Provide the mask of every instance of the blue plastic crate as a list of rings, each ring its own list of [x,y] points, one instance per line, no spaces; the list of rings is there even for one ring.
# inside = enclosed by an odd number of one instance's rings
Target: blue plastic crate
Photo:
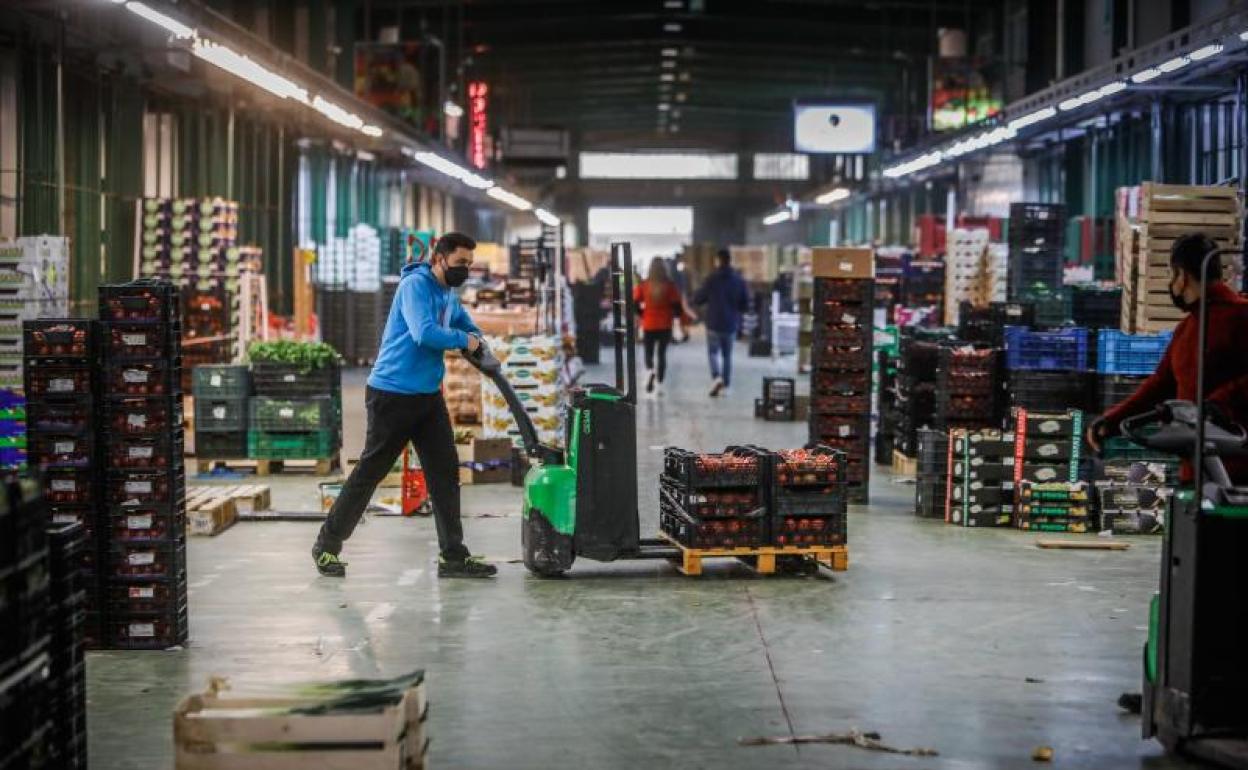
[[[1026,327],[1008,326],[1004,329],[1007,359],[1007,368],[1023,370],[1067,370],[1082,371],[1088,368],[1089,335],[1086,329],[1078,327],[1051,331],[1036,331]]]
[[[1152,374],[1163,356],[1172,336],[1172,332],[1164,332],[1153,335],[1133,335],[1110,329],[1101,329],[1098,333],[1098,349],[1097,372],[1104,374],[1129,375],[1145,375]]]
[[[0,469],[19,469],[27,464],[27,453],[24,448],[12,447],[0,447]]]

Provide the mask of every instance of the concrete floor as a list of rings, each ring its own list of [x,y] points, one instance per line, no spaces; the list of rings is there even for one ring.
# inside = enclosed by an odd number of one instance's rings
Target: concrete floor
[[[318,578],[308,556],[315,523],[244,523],[215,538],[190,541],[192,642],[184,651],[104,652],[88,655],[90,753],[96,770],[172,768],[171,710],[181,696],[203,688],[208,675],[226,675],[242,685],[279,681],[387,676],[422,667],[428,671],[433,765],[442,768],[636,768],[641,767],[1024,768],[1036,746],[1053,746],[1056,766],[1085,768],[1186,767],[1139,738],[1139,720],[1120,714],[1113,704],[1120,691],[1137,690],[1146,603],[1156,584],[1159,539],[1135,539],[1126,552],[1041,551],[1025,532],[950,528],[912,516],[913,489],[880,472],[874,479],[871,505],[850,513],[851,569],[832,578],[760,578],[729,562],[711,562],[702,579],[683,578],[666,564],[578,562],[568,580],[546,581],[530,577],[519,562],[519,492],[505,484],[464,488],[469,547],[501,563],[496,581],[437,581],[436,544],[431,521],[371,517],[347,546],[348,580]],[[763,374],[788,372],[793,363],[738,358],[738,383],[728,399],[708,400],[703,348],[697,343],[674,348],[667,394],[638,408],[643,534],[657,528],[656,477],[664,443],[708,450],[746,441],[775,447],[801,445],[804,426],[754,421],[751,407]],[[841,732],[854,727],[879,732],[892,746],[936,748],[939,757],[906,757],[827,745],[740,747],[739,737]],[[281,509],[316,508],[315,484],[308,476],[273,479],[275,505]],[[362,438],[360,377],[353,376],[345,393],[347,455],[356,455]]]

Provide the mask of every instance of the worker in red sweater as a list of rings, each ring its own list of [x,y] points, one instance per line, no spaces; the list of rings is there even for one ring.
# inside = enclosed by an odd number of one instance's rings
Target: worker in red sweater
[[[1202,283],[1200,271],[1203,258],[1218,246],[1205,234],[1195,233],[1176,238],[1171,250],[1171,273],[1169,290],[1173,304],[1187,314],[1179,323],[1156,371],[1143,382],[1134,394],[1091,423],[1087,431],[1087,442],[1099,453],[1103,439],[1118,433],[1120,423],[1125,419],[1149,411],[1168,398],[1196,402],[1199,308]],[[1237,294],[1223,282],[1221,260],[1213,259],[1206,277],[1208,303],[1205,363],[1205,399],[1234,423],[1248,426],[1248,300]],[[1223,460],[1232,481],[1237,484],[1248,484],[1248,457],[1228,458]],[[1184,461],[1181,479],[1189,482],[1192,477],[1190,464]]]

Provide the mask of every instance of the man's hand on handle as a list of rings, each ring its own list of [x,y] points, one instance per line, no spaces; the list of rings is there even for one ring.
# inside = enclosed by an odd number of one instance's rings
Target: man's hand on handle
[[[466,350],[470,353],[475,353],[480,348],[482,343],[480,338],[474,334],[468,334],[468,344]]]
[[[1089,424],[1085,434],[1086,441],[1095,453],[1099,454],[1102,450],[1104,440],[1110,436],[1109,423],[1102,417],[1098,417]]]

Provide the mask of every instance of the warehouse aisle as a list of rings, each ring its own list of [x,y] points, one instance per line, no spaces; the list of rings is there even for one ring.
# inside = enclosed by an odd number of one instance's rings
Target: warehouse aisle
[[[88,656],[92,767],[98,769],[171,767],[171,708],[216,673],[242,683],[393,675],[418,666],[429,670],[432,761],[443,768],[668,767],[1024,768],[1035,746],[1052,745],[1061,767],[1181,767],[1138,738],[1138,720],[1121,716],[1113,704],[1120,691],[1137,688],[1147,598],[1155,587],[1158,539],[1139,539],[1124,553],[1041,552],[1024,532],[964,530],[912,517],[912,490],[881,471],[873,481],[873,505],[850,513],[850,571],[816,579],[758,579],[728,563],[711,563],[703,579],[682,578],[666,565],[577,563],[569,580],[531,579],[519,563],[518,489],[503,485],[465,488],[468,544],[502,564],[493,582],[438,582],[431,521],[372,518],[348,545],[349,579],[318,579],[307,556],[316,526],[296,523],[238,525],[217,538],[190,540],[191,643],[186,650],[159,653],[105,652]],[[803,443],[803,426],[754,421],[751,408],[762,374],[792,366],[739,357],[739,379],[728,400],[709,400],[704,347],[698,341],[672,350],[672,374],[664,399],[639,404],[639,449],[643,532],[654,531],[657,521],[655,481],[664,443],[709,450],[747,441],[775,447]],[[837,746],[740,748],[738,737],[842,732],[855,727],[879,732],[893,746],[936,748],[938,758],[906,758]],[[347,453],[360,442],[359,379],[347,379]],[[274,501],[313,499],[310,480],[298,477],[278,483]]]

